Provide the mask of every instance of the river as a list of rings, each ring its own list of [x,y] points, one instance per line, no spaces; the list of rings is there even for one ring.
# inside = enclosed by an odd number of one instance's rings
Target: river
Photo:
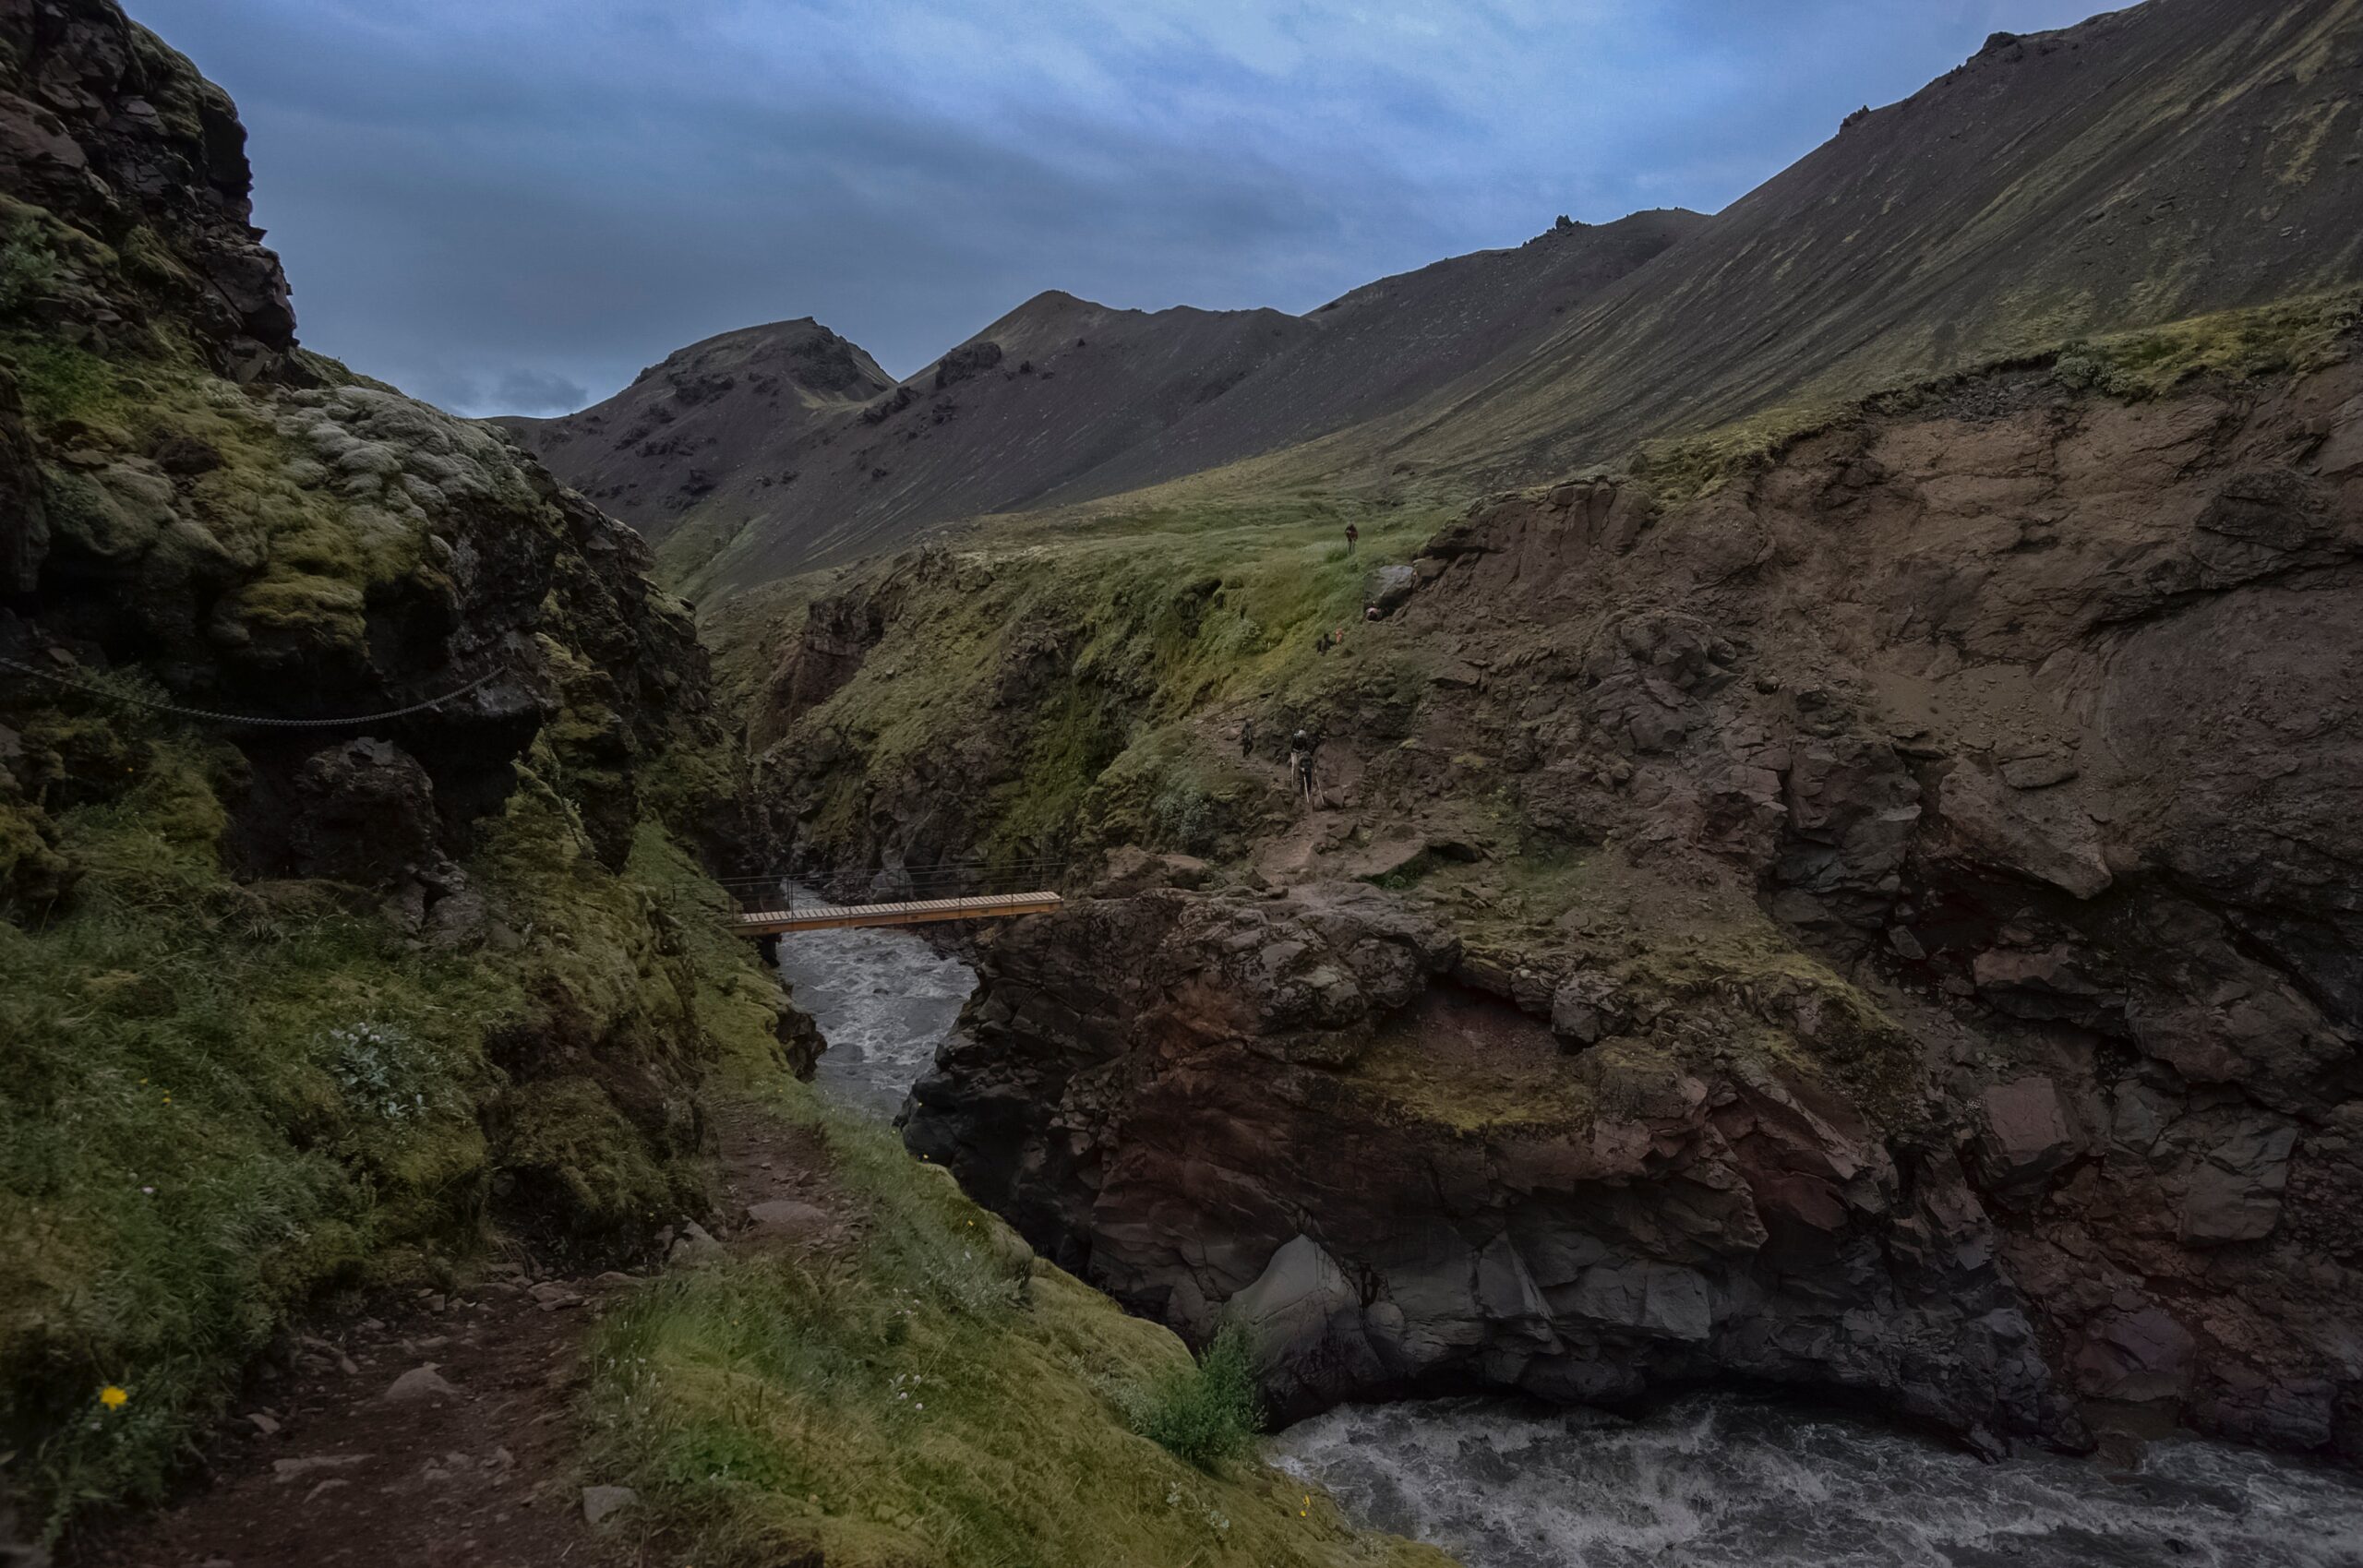
[[[2117,1478],[2090,1462],[2043,1454],[1988,1465],[1941,1444],[1862,1420],[1727,1394],[1683,1398],[1639,1420],[1489,1399],[1341,1408],[1281,1431],[1270,1445],[1275,1462],[1327,1488],[1360,1524],[1432,1541],[1481,1568],[2363,1568],[2363,1486],[2342,1475],[2225,1445],[2193,1441],[2153,1444],[2135,1476]],[[955,1019],[974,982],[971,971],[906,929],[812,932],[782,941],[782,972],[827,1039],[816,1083],[839,1101],[890,1119]]]

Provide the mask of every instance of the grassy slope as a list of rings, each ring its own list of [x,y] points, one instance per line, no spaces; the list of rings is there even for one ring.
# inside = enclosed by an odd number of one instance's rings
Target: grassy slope
[[[1439,1564],[1447,1560],[1423,1547],[1349,1531],[1327,1499],[1249,1459],[1197,1469],[1128,1429],[1125,1407],[1138,1393],[1189,1368],[1188,1352],[1168,1330],[1124,1315],[1103,1297],[1030,1255],[999,1222],[961,1197],[948,1178],[910,1159],[890,1132],[826,1111],[804,1087],[773,1083],[768,1103],[774,1115],[818,1127],[838,1171],[871,1220],[871,1239],[831,1257],[741,1257],[665,1280],[607,1323],[594,1349],[594,1464],[640,1489],[656,1521],[692,1544],[696,1561],[766,1562],[817,1548],[834,1568],[925,1562],[960,1568],[1007,1564]]]
[[[604,1326],[591,1351],[594,1377],[584,1402],[593,1469],[640,1490],[648,1519],[693,1547],[692,1562],[771,1563],[817,1547],[833,1568],[913,1563],[974,1568],[994,1565],[1363,1564],[1449,1568],[1440,1552],[1346,1528],[1330,1501],[1248,1458],[1196,1469],[1129,1429],[1128,1407],[1191,1364],[1182,1341],[1038,1260],[998,1220],[963,1197],[946,1174],[906,1154],[893,1131],[831,1107],[810,1087],[774,1071],[763,1010],[730,1005],[770,984],[745,947],[697,915],[720,895],[678,861],[656,883],[679,915],[684,946],[699,977],[700,1016],[715,1021],[719,1091],[820,1140],[834,1180],[861,1217],[859,1240],[824,1252],[742,1256],[657,1281]]]
[[[1367,508],[1299,496],[1256,506],[1176,506],[1012,522],[922,578],[886,636],[848,686],[785,739],[779,756],[835,755],[843,763],[817,773],[816,842],[849,849],[859,844],[878,794],[899,781],[961,772],[976,839],[989,854],[1013,856],[1070,848],[1082,822],[1110,838],[1207,849],[1258,809],[1264,782],[1200,746],[1185,728],[1194,718],[1252,695],[1267,736],[1355,702],[1399,700],[1424,677],[1423,659],[1373,652],[1360,631],[1365,581],[1373,568],[1408,558],[1447,515],[1421,508]],[[722,644],[723,678],[749,683],[761,651],[742,635]],[[1344,627],[1354,652],[1328,657],[1314,651],[1319,631]],[[1350,558],[1340,535],[1350,520],[1363,535]]]

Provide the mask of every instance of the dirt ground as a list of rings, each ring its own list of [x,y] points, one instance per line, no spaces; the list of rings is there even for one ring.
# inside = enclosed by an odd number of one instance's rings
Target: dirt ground
[[[682,1554],[638,1527],[629,1505],[595,1526],[587,1517],[585,1488],[606,1478],[583,1472],[570,1417],[582,1346],[596,1319],[661,1267],[582,1276],[544,1273],[514,1244],[478,1283],[448,1298],[426,1291],[342,1324],[320,1324],[296,1340],[288,1365],[259,1371],[212,1445],[187,1495],[154,1516],[83,1538],[62,1556],[63,1568],[641,1568],[678,1564]],[[726,1106],[716,1113],[723,1198],[713,1224],[725,1246],[823,1247],[841,1241],[850,1227],[817,1137],[747,1107]]]

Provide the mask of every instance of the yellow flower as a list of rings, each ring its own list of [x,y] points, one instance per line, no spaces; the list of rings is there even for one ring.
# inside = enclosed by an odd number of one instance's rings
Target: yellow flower
[[[102,1406],[109,1409],[118,1409],[125,1406],[128,1399],[128,1392],[120,1386],[110,1384],[103,1389],[99,1397]]]

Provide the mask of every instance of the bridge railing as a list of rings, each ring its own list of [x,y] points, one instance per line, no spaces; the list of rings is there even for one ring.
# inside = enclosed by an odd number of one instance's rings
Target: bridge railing
[[[914,869],[898,868],[862,876],[821,877],[821,892],[788,871],[760,871],[717,880],[731,895],[739,914],[786,913],[816,906],[858,907],[865,904],[1002,895],[1057,890],[1064,880],[1068,863],[1061,857],[1037,856],[1010,861],[945,863]]]

